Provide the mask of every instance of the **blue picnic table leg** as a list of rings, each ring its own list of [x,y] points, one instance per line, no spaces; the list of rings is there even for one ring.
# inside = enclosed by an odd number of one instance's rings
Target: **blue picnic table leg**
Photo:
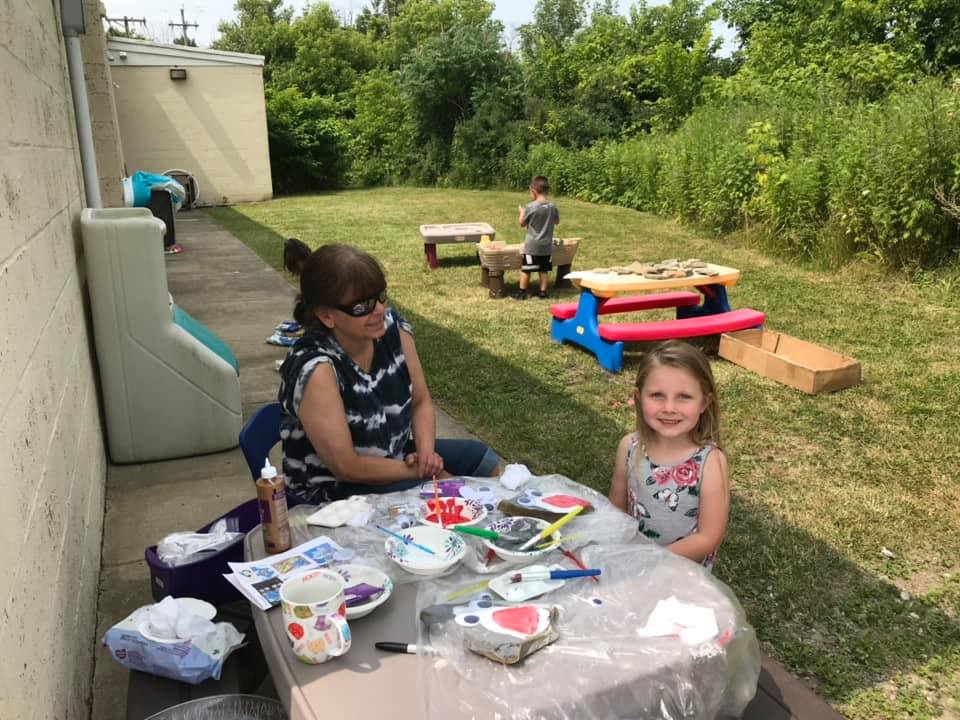
[[[700,305],[677,308],[675,316],[679,319],[697,317],[727,312],[731,311],[724,285],[702,285],[695,288],[704,296]]]
[[[556,342],[570,342],[594,353],[601,367],[612,372],[620,372],[623,364],[623,341],[609,342],[600,337],[598,333],[598,311],[603,299],[596,296],[587,289],[582,289],[575,316],[569,320],[552,319],[551,338]]]

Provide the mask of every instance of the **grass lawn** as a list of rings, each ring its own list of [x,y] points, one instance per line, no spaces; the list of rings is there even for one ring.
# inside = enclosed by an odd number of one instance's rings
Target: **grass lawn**
[[[735,589],[759,635],[765,652],[805,679],[844,714],[855,719],[960,717],[960,484],[955,476],[960,460],[960,303],[949,281],[912,284],[880,274],[861,264],[830,273],[774,259],[733,238],[709,238],[652,215],[560,198],[560,236],[583,238],[573,269],[677,257],[697,257],[743,270],[741,282],[729,291],[732,306],[765,310],[770,327],[853,356],[864,365],[862,386],[813,398],[714,358],[734,494],[730,528],[715,573]],[[586,352],[550,343],[547,301],[488,300],[471,246],[438,245],[440,269],[428,270],[417,230],[421,223],[489,221],[504,241],[521,241],[515,207],[526,201],[523,193],[400,188],[296,197],[209,211],[213,216],[278,268],[282,237],[296,236],[311,244],[343,242],[359,245],[379,258],[386,269],[392,301],[412,323],[434,400],[512,462],[525,462],[535,473],[559,472],[605,492],[618,439],[636,424],[630,398],[638,353],[627,352],[624,373],[609,375]],[[507,275],[508,290],[515,288],[518,272]],[[569,289],[554,296],[574,300]],[[886,546],[896,557],[880,555]]]

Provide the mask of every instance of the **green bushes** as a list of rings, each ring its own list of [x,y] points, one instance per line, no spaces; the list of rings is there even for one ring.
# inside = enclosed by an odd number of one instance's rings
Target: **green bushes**
[[[519,186],[536,174],[547,174],[557,192],[594,202],[604,202],[668,214],[720,233],[746,228],[776,250],[834,264],[858,255],[869,255],[890,268],[936,264],[959,254],[958,229],[936,200],[937,187],[954,199],[960,191],[960,93],[957,86],[930,78],[902,85],[881,102],[850,104],[838,89],[796,87],[773,89],[741,99],[719,97],[697,109],[675,133],[650,135],[578,149],[543,142],[530,148],[524,163],[514,163],[510,181]]]

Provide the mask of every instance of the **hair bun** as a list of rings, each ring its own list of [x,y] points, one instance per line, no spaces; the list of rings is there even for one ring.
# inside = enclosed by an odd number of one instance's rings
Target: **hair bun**
[[[312,252],[310,248],[304,243],[298,239],[290,237],[285,241],[283,251],[283,264],[286,270],[296,275],[300,275],[304,265],[309,258]]]

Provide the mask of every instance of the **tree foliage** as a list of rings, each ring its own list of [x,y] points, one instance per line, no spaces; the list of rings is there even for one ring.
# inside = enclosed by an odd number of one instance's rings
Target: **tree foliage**
[[[237,0],[235,20],[221,24],[216,48],[263,55],[273,174],[276,192],[406,181],[474,186],[525,185],[531,175],[547,173],[561,191],[590,199],[672,214],[720,231],[750,226],[792,252],[815,256],[837,251],[866,253],[892,265],[937,261],[956,249],[956,224],[947,211],[960,192],[960,137],[957,130],[957,86],[951,80],[960,68],[960,1],[940,0],[672,0],[655,4],[639,0],[624,14],[613,0],[538,0],[530,22],[520,27],[518,52],[507,49],[491,0],[373,0],[353,19],[345,20],[323,1],[310,4],[298,16],[280,0]],[[740,48],[723,58],[714,28],[719,17],[736,32]]]

